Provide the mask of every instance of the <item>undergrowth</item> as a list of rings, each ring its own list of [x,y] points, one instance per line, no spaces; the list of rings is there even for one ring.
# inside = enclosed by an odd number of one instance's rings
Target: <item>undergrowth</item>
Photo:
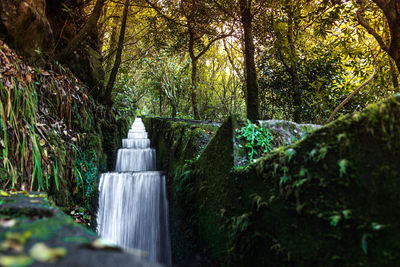
[[[94,191],[88,184],[93,180],[93,173],[97,173],[97,169],[92,171],[93,160],[90,156],[95,153],[93,147],[87,146],[88,156],[82,157],[83,152],[76,152],[87,142],[88,136],[84,133],[90,130],[94,119],[98,117],[108,117],[104,108],[98,107],[86,93],[86,89],[70,72],[50,65],[48,70],[43,70],[25,65],[12,50],[0,41],[0,63],[3,67],[0,72],[0,188],[14,188],[18,190],[32,190],[45,191],[52,195],[58,204],[68,205],[72,202],[70,196],[76,197],[75,191],[83,195],[83,200]],[[89,136],[98,136],[102,133],[98,131]],[[102,153],[102,149],[97,147],[95,149]],[[85,168],[89,168],[89,173],[85,173]],[[85,159],[88,163],[82,163]]]
[[[75,151],[74,169],[74,173],[76,178],[77,186],[76,188],[82,192],[79,192],[77,197],[79,202],[87,209],[91,209],[91,200],[93,199],[95,192],[95,188],[97,185],[98,172],[98,168],[96,160],[97,156],[95,150],[91,149],[87,151],[80,151],[77,147]]]
[[[22,86],[13,79],[13,87],[5,87],[0,81],[0,127],[1,137],[0,141],[1,147],[1,157],[2,163],[6,176],[3,180],[4,186],[11,185],[12,188],[20,186],[26,189],[48,190],[52,181],[54,181],[55,186],[58,187],[58,182],[57,165],[52,168],[45,168],[50,162],[50,158],[55,158],[56,154],[53,148],[48,149],[44,148],[45,138],[39,127],[41,127],[37,120],[37,95],[32,84]]]
[[[245,149],[247,153],[249,162],[253,162],[254,159],[258,157],[263,153],[268,153],[271,149],[271,145],[272,137],[270,131],[266,128],[257,125],[252,123],[248,119],[244,126],[238,130],[238,138],[243,140],[242,144],[239,144],[239,148]]]

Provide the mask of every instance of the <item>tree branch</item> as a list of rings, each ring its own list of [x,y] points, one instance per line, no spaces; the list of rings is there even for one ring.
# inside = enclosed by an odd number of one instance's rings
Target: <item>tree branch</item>
[[[376,73],[377,62],[377,58],[381,51],[381,49],[379,49],[379,50],[375,56],[374,59],[374,67],[372,75],[362,84],[354,91],[341,103],[337,106],[329,118],[326,123],[328,123],[332,121],[334,117],[341,108],[356,94],[373,79]]]
[[[383,39],[365,20],[363,16],[362,16],[365,10],[365,0],[358,0],[359,5],[360,3],[360,7],[357,11],[357,19],[360,25],[364,27],[368,32],[370,34],[374,37],[380,46],[382,50],[383,50],[388,53],[389,51],[389,46],[385,43]],[[375,0],[375,2],[378,2],[379,1]]]
[[[124,43],[126,27],[128,14],[129,12],[129,1],[131,0],[125,0],[124,8],[119,37],[117,48],[117,53],[115,59],[114,65],[111,71],[111,73],[109,77],[109,80],[105,89],[102,100],[108,105],[111,107],[113,103],[111,95],[121,62],[122,55]]]
[[[232,35],[228,34],[225,34],[227,35],[221,35],[217,37],[210,41],[204,49],[196,56],[195,55],[196,60],[200,58],[202,56],[209,50],[212,45],[212,44],[221,39],[225,38]]]
[[[95,6],[91,15],[88,20],[83,27],[75,36],[69,43],[57,56],[57,58],[62,60],[63,58],[64,57],[72,53],[82,42],[87,36],[87,34],[91,32],[96,25],[99,19],[105,0],[97,0]]]
[[[128,42],[130,41],[134,38],[136,37],[149,27],[148,25],[144,27],[139,31],[133,35],[128,38],[127,37],[124,41],[123,47],[128,46],[136,44],[137,42],[141,40],[141,38],[139,38],[139,40],[132,42]],[[107,61],[110,57],[114,55],[114,54],[117,50],[117,48],[112,49],[114,50],[108,51],[107,50],[107,55],[103,56],[103,61]]]
[[[168,16],[161,11],[159,7],[150,0],[145,0],[150,6],[153,9],[160,15],[168,21],[172,22],[173,23],[179,25],[183,27],[186,27],[187,25],[179,20],[178,21]]]

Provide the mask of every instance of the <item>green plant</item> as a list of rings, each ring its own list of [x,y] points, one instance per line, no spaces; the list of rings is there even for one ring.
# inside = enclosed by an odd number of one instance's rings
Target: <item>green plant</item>
[[[74,149],[74,162],[73,173],[76,179],[77,191],[82,190],[82,199],[80,199],[85,208],[90,209],[90,201],[94,196],[95,192],[94,188],[97,186],[98,168],[96,163],[97,157],[96,151],[92,149],[85,151],[81,151],[74,145],[72,145]],[[76,196],[79,198],[81,196]]]
[[[252,123],[248,119],[246,123],[242,128],[238,130],[239,135],[238,138],[244,138],[245,141],[244,146],[247,150],[247,153],[249,158],[249,162],[252,162],[254,158],[260,155],[260,151],[266,153],[270,151],[271,147],[270,142],[272,141],[272,137],[270,131],[266,128],[257,125]]]
[[[339,171],[339,176],[342,177],[345,173],[346,175],[347,168],[349,164],[349,161],[346,159],[342,159],[338,161]]]

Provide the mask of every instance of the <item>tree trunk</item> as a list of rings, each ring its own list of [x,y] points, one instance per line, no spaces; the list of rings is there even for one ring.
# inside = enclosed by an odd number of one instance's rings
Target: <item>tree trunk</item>
[[[194,119],[197,120],[201,119],[200,118],[198,109],[197,98],[197,59],[192,59],[191,66],[192,64],[191,82],[192,80],[192,90],[191,95],[193,110]]]
[[[108,82],[103,95],[102,102],[108,105],[108,106],[112,106],[113,102],[112,101],[112,92],[114,85],[118,72],[121,62],[122,55],[125,36],[126,27],[127,19],[129,8],[129,0],[126,0],[124,6],[123,16],[122,18],[120,31],[117,49],[114,65],[111,71]]]
[[[391,58],[388,58],[390,67],[391,76],[392,78],[393,90],[397,93],[399,92],[399,88],[398,75],[395,64],[393,62]]]
[[[105,0],[97,0],[95,6],[91,15],[86,23],[83,27],[78,33],[61,52],[57,55],[57,58],[61,61],[62,61],[64,57],[69,55],[74,52],[77,48],[87,36],[96,26],[100,16]]]
[[[163,109],[162,108],[163,104],[162,106],[163,98],[163,93],[161,87],[159,90],[159,115],[161,118],[163,114],[162,111]]]
[[[244,47],[245,68],[246,94],[246,98],[247,118],[254,122],[259,118],[259,90],[257,80],[257,76],[255,62],[255,50],[253,37],[252,30],[252,24],[253,16],[251,12],[251,6],[252,0],[239,0],[241,16],[241,22],[243,27],[244,37]]]
[[[189,29],[189,52],[191,60],[191,65],[192,69],[191,78],[192,87],[191,96],[193,112],[193,115],[195,120],[199,120],[200,118],[198,110],[197,95],[197,69],[198,57],[195,56],[194,51],[194,35],[191,29]]]
[[[301,122],[301,95],[300,84],[296,65],[292,65],[290,72],[291,80],[291,84],[293,92],[292,98],[293,108],[293,121],[297,122],[297,123]]]
[[[383,12],[387,20],[389,26],[391,39],[390,44],[388,48],[384,47],[382,39],[378,37],[376,32],[369,32],[377,39],[380,44],[382,49],[388,53],[394,60],[398,71],[400,71],[400,1],[396,0],[389,0],[391,1],[383,0],[372,0]]]
[[[177,108],[176,104],[172,103],[171,102],[172,109],[171,113],[171,117],[174,118],[176,117],[177,109]]]
[[[117,36],[118,30],[117,32],[117,27],[113,27],[112,30],[108,46],[110,53],[117,47]],[[114,56],[112,55],[107,58],[103,58],[104,61],[105,59],[106,66],[105,70],[107,75],[107,72],[112,69]],[[112,22],[115,22],[116,26],[118,23],[117,18],[112,18]]]
[[[292,7],[288,7],[288,28],[287,37],[289,48],[289,54],[290,66],[289,70],[291,78],[293,111],[293,119],[296,123],[301,121],[301,105],[302,107],[300,81],[299,79],[297,63],[298,63],[296,51],[293,38],[293,31],[294,33],[293,26],[294,28],[293,14],[291,8]]]
[[[396,64],[398,71],[400,71],[400,2],[397,0],[392,0],[389,4],[385,6],[385,9],[383,9],[385,15],[388,21],[389,27],[390,28],[391,40],[389,48],[389,54],[394,60]]]

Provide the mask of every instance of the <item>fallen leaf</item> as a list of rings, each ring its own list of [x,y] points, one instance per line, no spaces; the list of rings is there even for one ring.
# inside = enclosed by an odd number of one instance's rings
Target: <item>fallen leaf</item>
[[[66,255],[67,251],[65,248],[61,247],[51,248],[47,246],[43,243],[37,243],[30,249],[29,253],[31,257],[38,261],[42,262],[51,263],[56,261],[60,258],[64,257]]]
[[[26,232],[20,233],[10,232],[6,232],[6,238],[0,245],[0,249],[1,251],[12,250],[15,252],[19,253],[23,251],[24,245],[30,238],[31,236],[31,232],[27,231]]]
[[[0,265],[3,266],[7,267],[11,266],[16,267],[22,267],[27,266],[33,263],[34,260],[32,258],[25,255],[2,255],[4,256],[0,256]]]
[[[14,219],[1,219],[0,222],[0,226],[5,228],[9,228],[14,226],[15,225],[17,221]]]
[[[0,196],[9,196],[9,194],[3,190],[0,190]]]
[[[29,194],[28,197],[35,198],[43,198],[47,197],[47,194],[43,193],[44,194]]]
[[[0,250],[3,251],[11,250],[15,252],[20,253],[23,251],[24,246],[21,244],[11,240],[4,240],[0,245]]]
[[[39,142],[42,147],[46,144],[45,140],[44,139],[40,139]]]
[[[89,247],[93,249],[104,250],[121,251],[122,251],[122,249],[113,244],[106,240],[101,238],[98,238],[88,245]]]
[[[47,71],[43,71],[40,73],[44,76],[50,76],[50,73]]]
[[[15,73],[11,70],[1,73],[5,76],[10,76],[14,74]]]
[[[32,75],[29,73],[26,74],[26,79],[27,83],[30,83],[32,80]]]
[[[13,241],[19,244],[24,244],[31,238],[32,234],[30,231],[26,231],[21,233],[15,232],[6,232],[6,240]]]

